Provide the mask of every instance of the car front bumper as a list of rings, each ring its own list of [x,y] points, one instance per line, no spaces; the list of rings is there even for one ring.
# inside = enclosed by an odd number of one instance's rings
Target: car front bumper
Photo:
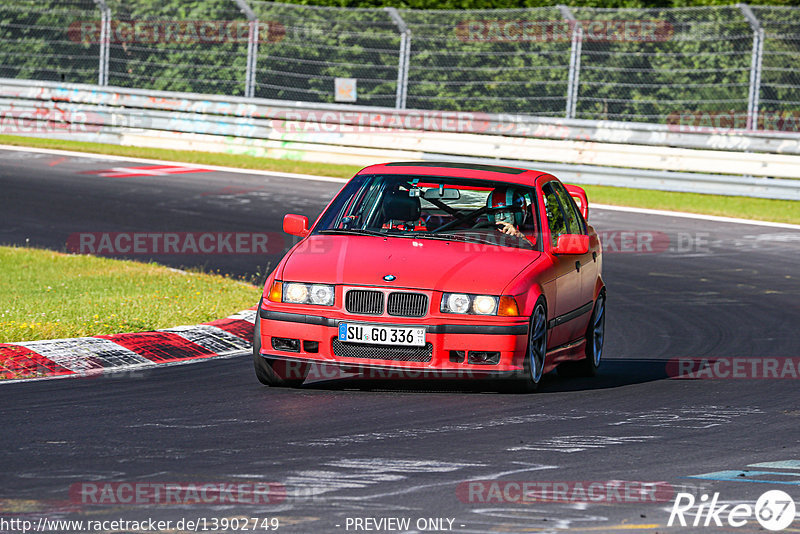
[[[406,370],[409,377],[434,375],[445,377],[481,378],[491,376],[515,376],[523,372],[523,361],[527,347],[528,321],[525,317],[502,318],[492,317],[493,321],[471,316],[462,321],[437,324],[428,319],[373,317],[329,317],[273,310],[261,308],[257,320],[261,320],[261,355],[268,358],[304,363],[313,363],[357,370],[368,369]],[[338,327],[341,322],[369,324],[408,326],[423,326],[426,330],[426,347],[391,347],[354,343],[338,342]]]

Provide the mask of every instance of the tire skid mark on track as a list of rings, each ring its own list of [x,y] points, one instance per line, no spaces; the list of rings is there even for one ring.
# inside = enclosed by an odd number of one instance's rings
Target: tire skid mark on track
[[[236,355],[251,350],[251,341],[255,316],[255,309],[241,311],[226,318],[200,325],[182,326],[149,332],[103,335],[88,337],[0,344],[0,384],[17,382],[23,380],[96,376],[100,374],[138,369],[173,363],[183,363],[194,360]]]
[[[403,487],[399,489],[393,489],[377,494],[371,494],[368,496],[337,496],[337,499],[348,501],[363,501],[408,494],[432,488],[443,487],[457,487],[461,483],[468,482],[475,479],[486,480],[497,480],[503,477],[519,475],[523,473],[529,473],[547,470],[557,470],[560,466],[547,464],[529,463],[515,461],[510,463],[518,465],[523,465],[523,467],[497,472],[492,472],[478,475],[475,470],[482,467],[493,467],[486,464],[460,464],[471,469],[469,473],[462,473],[458,470],[459,478],[452,480],[438,481],[430,483]]]
[[[619,422],[607,423],[612,426],[628,425],[642,427],[669,427],[691,429],[706,429],[731,423],[734,418],[749,415],[764,414],[761,409],[748,407],[730,408],[718,406],[707,405],[688,408],[657,409],[652,411],[635,414],[625,414],[626,418]]]
[[[413,499],[405,499],[401,501],[384,499],[428,492],[451,492],[454,497],[459,484],[475,479],[494,480],[504,477],[558,469],[557,465],[517,462],[502,471],[487,463],[416,459],[376,458],[332,459],[307,468],[290,471],[280,482],[286,488],[287,498],[283,504],[291,509],[312,504],[317,511],[324,514],[328,510],[335,514],[379,511],[382,516],[398,512],[411,512],[421,510]],[[455,522],[461,526],[467,524],[462,510]]]
[[[308,500],[316,500],[320,495],[345,490],[362,490],[385,484],[393,485],[407,479],[413,474],[423,474],[430,473],[439,475],[457,472],[461,470],[486,467],[483,463],[450,462],[431,460],[407,460],[391,458],[353,458],[323,462],[319,467],[292,471],[282,482],[287,490],[287,498],[301,502]],[[333,499],[341,499],[349,501],[371,501],[377,498],[375,493],[363,495],[337,496]],[[436,485],[453,483],[449,481],[444,483],[438,481]],[[387,490],[384,488],[378,493],[382,494]]]
[[[500,426],[566,419],[584,419],[586,416],[578,415],[572,416],[540,414],[513,416],[479,422],[458,424],[424,428],[402,428],[394,430],[335,436],[310,440],[289,442],[289,445],[298,446],[344,446],[359,443],[407,438],[414,439],[429,435],[434,435],[451,432],[477,431]]]
[[[538,451],[572,453],[585,451],[591,449],[600,449],[615,445],[622,445],[630,443],[640,443],[660,437],[651,435],[631,436],[619,437],[594,435],[590,436],[569,435],[567,436],[558,436],[542,440],[531,444],[507,448],[508,451]]]

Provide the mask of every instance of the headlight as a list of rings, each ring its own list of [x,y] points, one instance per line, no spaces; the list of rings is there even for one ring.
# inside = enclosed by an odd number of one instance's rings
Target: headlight
[[[505,296],[501,297],[486,295],[473,295],[457,293],[444,293],[442,299],[440,311],[444,313],[470,314],[481,315],[498,315],[499,303],[510,301],[515,303],[513,297],[509,297]],[[506,312],[509,306],[505,306],[501,311],[500,315],[512,315]]]
[[[286,283],[284,287],[283,298],[283,302],[296,303],[305,303],[308,299],[308,285],[297,283]]]
[[[472,310],[477,314],[486,315],[495,315],[497,308],[497,297],[480,295],[473,298]]]
[[[467,313],[470,305],[470,296],[463,294],[446,294],[443,299],[442,311],[453,313]]]
[[[317,284],[310,286],[309,300],[311,304],[322,305],[333,305],[334,299],[334,291],[333,286]]]
[[[283,283],[282,302],[286,303],[301,304],[309,304],[331,306],[334,304],[334,285],[310,284],[291,282]]]

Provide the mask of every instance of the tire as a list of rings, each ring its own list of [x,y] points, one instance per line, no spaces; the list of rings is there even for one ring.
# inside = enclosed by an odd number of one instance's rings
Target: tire
[[[560,365],[558,369],[560,376],[577,376],[590,377],[595,376],[601,363],[604,343],[605,308],[606,297],[605,288],[599,294],[595,302],[592,314],[585,337],[586,342],[585,357],[578,361],[566,362]]]
[[[297,387],[301,386],[308,371],[308,364],[295,364],[282,360],[270,359],[266,358],[260,354],[261,343],[260,326],[261,321],[257,311],[254,331],[253,346],[253,358],[256,377],[264,385],[275,387]]]
[[[514,390],[521,393],[529,393],[537,390],[542,379],[545,365],[547,346],[547,338],[548,334],[546,308],[544,298],[540,297],[535,306],[530,321],[526,354],[523,364],[524,373],[521,379],[515,380]]]

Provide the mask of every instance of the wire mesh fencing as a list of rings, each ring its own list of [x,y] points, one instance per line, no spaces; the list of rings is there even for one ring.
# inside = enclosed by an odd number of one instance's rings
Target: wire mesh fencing
[[[175,3],[156,3],[145,0],[105,0],[112,14],[108,28],[108,84],[121,87],[220,94],[242,96],[245,92],[249,27],[247,19],[232,0],[209,0],[187,4]]]
[[[481,111],[497,113],[521,113],[545,116],[563,116],[567,97],[567,85],[570,66],[570,33],[559,9],[555,8],[448,11],[401,10],[401,14],[408,24],[411,36],[408,76],[408,105],[413,108]]]
[[[100,12],[93,0],[74,0],[51,3],[34,0],[19,0],[12,2],[3,2],[0,6],[0,77],[87,83],[98,83],[100,50],[99,43],[82,43],[78,38],[81,20],[100,20]]]
[[[704,111],[747,110],[752,37],[749,24],[737,7],[705,7],[654,10],[648,9],[615,9],[575,8],[575,15],[585,28],[576,111],[576,118],[662,122]]]
[[[796,8],[772,6],[768,7],[754,7],[752,9],[759,22],[763,31],[763,58],[760,64],[758,86],[758,94],[760,105],[758,129],[774,129],[800,131],[800,9]]]
[[[189,3],[155,3],[149,0],[22,0],[0,5],[0,77],[86,83],[134,88],[264,98],[314,103],[354,102],[359,105],[404,109],[466,111],[668,124],[694,131],[722,127],[796,131],[800,91],[800,7],[742,5],[652,9],[569,8],[564,6],[525,9],[467,10],[353,9],[284,4],[257,0],[211,0]]]
[[[395,107],[397,93],[400,34],[389,12],[379,9],[336,8],[292,5],[258,1],[251,1],[250,5],[259,19],[259,32],[263,24],[272,31],[271,37],[259,39],[254,96],[270,98],[316,102],[334,102],[335,78],[357,79],[357,103],[365,105]]]

